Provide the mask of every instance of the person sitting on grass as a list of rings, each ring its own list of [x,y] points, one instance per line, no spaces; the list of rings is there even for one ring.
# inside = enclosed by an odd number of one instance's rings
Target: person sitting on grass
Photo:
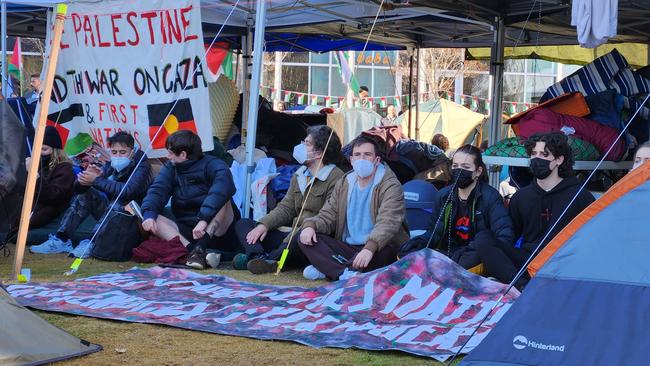
[[[167,138],[166,143],[168,161],[164,164],[148,191],[141,208],[144,220],[142,224],[143,229],[166,241],[178,237],[187,248],[189,253],[186,263],[187,266],[200,270],[209,265],[214,268],[219,264],[219,255],[215,253],[205,254],[208,248],[226,251],[240,251],[241,248],[234,233],[233,224],[237,210],[233,208],[232,197],[236,190],[231,172],[226,164],[218,158],[203,154],[200,137],[191,131],[181,130],[175,132]],[[170,199],[174,219],[160,215]]]
[[[124,211],[123,207],[133,200],[141,202],[152,179],[151,167],[145,154],[140,150],[134,150],[135,144],[133,136],[126,132],[118,132],[108,139],[111,162],[103,167],[92,164],[83,172],[78,175],[75,184],[75,194],[70,206],[65,212],[58,230],[55,234],[50,234],[48,240],[41,244],[30,248],[30,252],[43,254],[60,253],[69,253],[76,257],[89,257],[92,251],[92,245],[89,239],[83,239],[73,251],[71,237],[84,220],[91,215],[98,221],[105,217],[116,198],[122,192],[118,202],[113,206],[113,210]],[[94,231],[99,229],[99,222]]]
[[[29,222],[30,229],[43,227],[51,222],[67,209],[74,194],[74,183],[76,179],[72,167],[72,163],[63,150],[62,141],[55,127],[47,126],[45,130],[36,185],[36,192],[34,196],[34,207]],[[16,239],[19,227],[19,219],[11,227],[5,239],[5,244]],[[32,161],[30,156],[26,160],[26,167],[28,172]]]
[[[328,145],[328,140],[332,131],[328,126],[314,126],[307,129],[307,136],[302,143],[294,148],[293,157],[302,165],[293,175],[286,195],[277,206],[257,223],[249,219],[242,219],[236,223],[235,228],[241,244],[245,247],[246,254],[240,254],[233,261],[237,270],[237,263],[244,263],[251,272],[255,274],[274,272],[277,268],[277,262],[289,239],[289,233],[276,230],[282,226],[300,227],[304,219],[312,217],[318,213],[331,193],[337,181],[342,177],[344,173],[334,164],[341,161],[341,143],[336,133],[332,134]],[[307,265],[306,261],[297,245],[298,234],[293,237],[287,263],[294,266]],[[308,201],[305,202],[305,197],[311,185]],[[298,217],[304,204],[302,215],[299,222]]]
[[[376,142],[361,135],[351,143],[353,147],[351,159],[353,171],[345,175],[336,185],[330,197],[317,215],[304,221],[300,237],[300,248],[312,265],[306,267],[303,273],[306,278],[314,280],[327,278],[333,280],[347,277],[351,271],[369,271],[389,265],[396,260],[397,248],[409,238],[408,230],[405,221],[405,205],[403,189],[395,174],[381,160]]]
[[[580,191],[581,183],[573,174],[573,154],[567,138],[563,133],[554,132],[546,134],[538,134],[529,138],[524,145],[530,159],[530,168],[534,177],[533,182],[519,190],[513,195],[509,205],[509,213],[513,222],[516,243],[506,243],[499,241],[478,245],[477,249],[489,275],[505,283],[510,283],[518,272],[535,252],[540,243],[542,248],[589,205],[595,200],[588,190]],[[527,283],[529,279],[525,273],[514,285],[521,290]]]
[[[454,154],[452,160],[452,178],[450,185],[439,192],[433,208],[432,223],[431,228],[424,234],[410,240],[403,248],[417,249],[424,248],[430,243],[429,247],[446,255],[465,269],[470,269],[482,263],[482,259],[475,248],[485,242],[491,246],[495,240],[509,245],[514,242],[513,224],[499,192],[487,183],[487,170],[480,151],[476,146],[466,145],[458,149]],[[403,250],[400,255],[405,254]]]

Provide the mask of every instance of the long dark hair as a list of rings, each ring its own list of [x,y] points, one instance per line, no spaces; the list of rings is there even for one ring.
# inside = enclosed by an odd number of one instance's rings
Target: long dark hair
[[[488,182],[488,177],[487,168],[485,164],[482,159],[482,155],[480,149],[470,144],[466,144],[458,149],[454,153],[454,155],[459,152],[467,154],[473,157],[474,164],[477,168],[480,167],[482,168],[482,172],[479,178],[480,181]],[[452,159],[453,161],[453,156]]]

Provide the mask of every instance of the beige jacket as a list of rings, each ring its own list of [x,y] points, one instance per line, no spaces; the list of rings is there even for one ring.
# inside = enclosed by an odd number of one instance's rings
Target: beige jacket
[[[308,187],[306,176],[303,174],[306,169],[303,165],[291,178],[290,185],[286,195],[275,208],[260,220],[260,223],[266,226],[268,230],[274,230],[281,226],[295,225],[297,218],[302,206]],[[333,165],[329,165],[324,167],[319,171],[303,212],[299,225],[307,218],[315,216],[323,206],[325,202],[335,187],[336,182],[340,180],[344,173],[337,167]]]
[[[374,226],[364,247],[374,253],[388,245],[397,248],[409,239],[408,229],[405,219],[405,208],[404,193],[400,182],[388,166],[384,165],[384,173],[382,177],[376,175],[375,178],[380,180],[373,190],[371,203],[372,219]],[[345,175],[336,185],[330,197],[317,215],[303,222],[303,228],[310,227],[319,233],[332,236],[341,241],[346,230],[347,222],[346,218],[347,214],[348,196],[350,184],[356,184],[356,175],[352,172]]]

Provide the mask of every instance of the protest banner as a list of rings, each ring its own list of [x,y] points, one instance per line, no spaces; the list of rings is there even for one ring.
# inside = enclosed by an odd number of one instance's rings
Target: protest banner
[[[48,124],[56,126],[65,144],[66,152],[79,151],[78,145],[88,140],[88,136],[101,145],[106,147],[108,137],[119,131],[126,131],[132,134],[141,149],[153,148],[148,153],[149,157],[165,156],[164,144],[167,136],[179,129],[193,130],[202,138],[204,152],[213,148],[207,83],[213,80],[204,59],[205,49],[201,25],[200,0],[155,0],[147,1],[107,0],[100,2],[75,2],[70,4],[66,18],[48,118]]]
[[[430,357],[443,361],[455,353],[496,303],[506,286],[468,272],[438,252],[426,249],[412,254],[385,268],[315,288],[286,287],[240,282],[224,276],[202,275],[186,270],[161,268],[135,269],[120,273],[103,274],[70,282],[10,285],[7,289],[22,305],[42,310],[133,322],[164,324],[182,328],[262,339],[290,340],[315,347],[359,348],[370,350],[397,350]],[[493,313],[462,351],[469,352],[483,339],[510,307],[518,295],[517,290],[512,290],[495,309]]]

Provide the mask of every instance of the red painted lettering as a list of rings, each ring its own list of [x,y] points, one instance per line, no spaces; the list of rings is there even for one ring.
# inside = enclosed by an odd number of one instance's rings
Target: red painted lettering
[[[121,19],[123,15],[119,14],[111,14],[111,18],[112,32],[114,45],[117,47],[123,47],[127,44],[123,41],[118,41],[118,34],[120,30],[116,25],[115,21]]]

